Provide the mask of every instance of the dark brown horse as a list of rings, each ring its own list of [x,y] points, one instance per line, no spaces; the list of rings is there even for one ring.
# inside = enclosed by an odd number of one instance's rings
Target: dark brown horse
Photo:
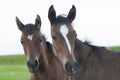
[[[116,52],[110,51],[103,47],[100,47],[91,45],[87,42],[81,42],[80,40],[76,39],[75,44],[75,55],[78,62],[80,66],[80,68],[78,72],[73,78],[73,80],[119,80],[120,78],[120,52]]]
[[[76,10],[75,6],[72,6],[71,10],[70,10],[68,15],[65,17],[61,15],[60,15],[56,17],[56,13],[52,5],[49,9],[48,17],[50,21],[51,25],[51,33],[53,45],[55,53],[56,56],[60,59],[63,64],[70,60],[72,63],[76,60],[79,64],[79,69],[75,69],[79,71],[75,71],[76,73],[73,77],[72,75],[72,80],[120,80],[120,52],[114,52],[106,50],[106,48],[91,45],[87,42],[83,42],[77,39],[76,37],[76,33],[74,29],[73,28],[72,22],[74,19],[76,14]],[[76,67],[72,65],[69,65],[69,67],[66,64],[66,68],[68,68],[69,72],[74,73],[74,70],[72,67]],[[75,60],[74,58],[75,56]]]
[[[64,74],[62,67],[62,65],[61,65],[59,60],[55,57],[53,52],[52,45],[48,42],[46,41],[45,37],[41,34],[40,30],[41,26],[41,20],[39,16],[37,15],[35,22],[35,24],[28,24],[24,25],[16,16],[16,20],[18,28],[21,30],[22,34],[21,39],[21,43],[23,46],[24,51],[27,59],[27,64],[28,68],[31,73],[31,75],[30,80],[68,80],[66,74]]]

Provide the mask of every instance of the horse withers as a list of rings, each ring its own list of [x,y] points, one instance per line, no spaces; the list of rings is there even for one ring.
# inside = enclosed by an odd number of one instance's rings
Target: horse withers
[[[35,21],[35,24],[28,24],[24,25],[16,16],[16,22],[19,29],[22,33],[21,39],[21,43],[23,47],[27,60],[27,64],[28,68],[31,73],[31,75],[30,80],[67,80],[67,78],[66,74],[64,74],[61,63],[60,62],[54,55],[53,51],[52,46],[49,42],[47,42],[44,36],[40,31],[41,25],[41,20],[38,14]]]
[[[105,47],[101,47],[92,45],[88,42],[87,41],[83,42],[77,38],[76,37],[76,33],[74,29],[73,28],[72,21],[74,20],[76,13],[76,11],[75,6],[73,6],[69,13],[67,17],[60,15],[57,17],[56,18],[56,13],[52,5],[49,9],[48,17],[50,21],[51,25],[51,32],[52,40],[54,48],[55,55],[59,58],[64,65],[66,65],[66,67],[65,67],[69,73],[70,72],[74,73],[74,71],[75,70],[76,73],[73,77],[72,75],[72,80],[119,80],[120,78],[120,52],[115,52],[107,50]],[[79,66],[79,69],[73,69],[72,67],[77,68],[71,65],[71,66],[69,67],[74,70],[72,70],[67,69],[68,66],[66,64],[69,62],[78,62]]]

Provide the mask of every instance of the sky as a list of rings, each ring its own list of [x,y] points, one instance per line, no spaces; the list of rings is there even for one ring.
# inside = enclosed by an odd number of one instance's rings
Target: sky
[[[71,9],[72,5],[75,5],[77,11],[75,20],[73,21],[74,27],[77,33],[77,37],[82,41],[87,40],[91,41],[93,45],[102,46],[120,46],[120,0],[0,0],[0,55],[22,54],[24,54],[24,52],[22,46],[20,42],[21,32],[18,30],[15,19],[16,15],[24,24],[32,23],[34,24],[35,23],[35,19],[37,15],[40,15],[42,22],[41,30],[43,34],[47,37],[47,40],[51,42],[50,29],[50,23],[48,19],[48,10],[51,5],[53,5],[56,11],[57,15],[62,14],[68,14],[69,10]]]

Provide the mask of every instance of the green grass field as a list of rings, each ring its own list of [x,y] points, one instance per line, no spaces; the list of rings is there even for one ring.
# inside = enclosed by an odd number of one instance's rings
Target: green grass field
[[[29,80],[30,76],[30,73],[27,68],[26,63],[26,59],[24,55],[13,55],[9,56],[0,56],[0,80]],[[108,47],[107,49],[115,51],[120,51],[120,46],[117,46],[113,47]]]
[[[0,56],[0,80],[29,80],[30,74],[27,68],[26,64],[26,60],[24,55],[13,55],[11,56]]]
[[[28,71],[26,66],[24,65],[0,65],[0,80],[29,80],[30,73]]]
[[[111,50],[114,51],[120,51],[120,46],[114,46],[112,47],[107,48]]]

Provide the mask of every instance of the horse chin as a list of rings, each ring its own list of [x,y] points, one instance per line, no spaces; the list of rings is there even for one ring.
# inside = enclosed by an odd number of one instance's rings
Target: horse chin
[[[77,74],[77,73],[79,69],[78,67],[76,68],[72,67],[74,68],[66,69],[65,67],[66,74],[71,76]]]
[[[67,75],[71,76],[76,74],[78,72],[76,71],[69,71],[64,68],[63,70]]]
[[[32,68],[28,68],[31,73],[35,73],[39,71],[39,68],[37,67],[33,69]]]
[[[68,76],[69,74],[71,76],[76,74],[78,72],[74,71],[72,72],[66,72]]]

